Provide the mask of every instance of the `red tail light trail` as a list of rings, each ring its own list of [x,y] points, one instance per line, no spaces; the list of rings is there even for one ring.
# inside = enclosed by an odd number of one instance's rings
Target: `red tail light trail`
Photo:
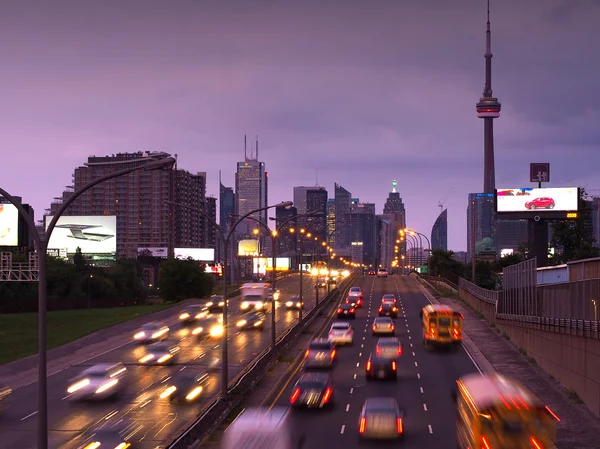
[[[397,418],[397,432],[398,434],[402,434],[403,432],[403,419],[401,418]]]
[[[366,366],[366,370],[369,371],[371,370],[371,361],[368,361]]]
[[[332,393],[332,392],[331,388],[327,388],[324,395],[323,400],[323,402],[324,404],[328,402],[331,397]]]
[[[292,395],[290,399],[290,403],[293,404],[294,404],[300,395],[301,392],[300,388],[296,388]]]
[[[366,429],[366,417],[365,419],[364,417],[360,419],[359,429],[359,433],[364,433]]]
[[[396,367],[396,362],[394,361],[392,361],[392,370],[395,371],[396,371],[397,365]]]

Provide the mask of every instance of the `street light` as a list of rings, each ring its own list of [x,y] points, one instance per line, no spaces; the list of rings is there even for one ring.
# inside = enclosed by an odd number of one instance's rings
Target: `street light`
[[[411,232],[419,236],[419,238],[421,237],[425,238],[429,246],[428,252],[429,254],[427,258],[427,275],[431,277],[430,268],[430,262],[432,250],[431,242],[427,236],[423,234],[411,229],[407,229],[408,232]],[[422,249],[422,244],[421,247]]]
[[[224,303],[223,310],[223,318],[222,323],[223,327],[221,365],[221,396],[222,400],[226,400],[228,393],[228,333],[227,329],[228,321],[228,300],[227,296],[228,292],[227,285],[228,279],[228,257],[230,240],[237,226],[251,215],[277,207],[290,208],[294,203],[290,201],[264,207],[253,210],[240,217],[233,225],[226,235],[216,221],[203,210],[190,206],[170,201],[165,201],[165,203],[175,206],[195,211],[207,219],[210,223],[217,231],[223,242],[224,253],[223,256],[223,294]]]
[[[48,419],[47,396],[47,259],[46,259],[49,240],[54,229],[59,219],[66,210],[78,197],[91,188],[107,180],[113,179],[139,170],[150,171],[172,166],[176,161],[173,157],[157,160],[149,158],[149,163],[123,169],[92,180],[76,191],[64,201],[52,218],[44,234],[40,236],[30,216],[25,210],[20,202],[6,191],[0,188],[0,195],[4,197],[17,208],[19,213],[25,221],[38,253],[38,377],[38,440],[37,449],[48,449]]]

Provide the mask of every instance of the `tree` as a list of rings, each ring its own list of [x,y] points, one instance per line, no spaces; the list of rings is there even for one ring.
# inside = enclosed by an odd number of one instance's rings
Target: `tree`
[[[453,258],[454,252],[437,249],[432,251],[429,265],[432,276],[453,277],[458,277],[463,275],[465,270],[465,266],[462,262],[458,261]],[[454,279],[448,279],[454,282]]]
[[[86,270],[87,266],[87,263],[82,253],[81,247],[77,247],[74,255],[73,260],[75,267],[78,272],[82,272]]]
[[[600,250],[592,245],[595,241],[593,234],[593,229],[590,206],[586,199],[587,194],[583,188],[580,188],[580,194],[578,202],[579,211],[576,219],[560,220],[552,221],[550,225],[552,232],[551,246],[556,250],[552,260],[553,264],[560,264],[575,260],[596,257],[600,256]]]
[[[160,296],[167,301],[179,301],[187,298],[208,296],[212,292],[213,286],[213,281],[211,277],[204,272],[196,261],[191,260],[169,259],[162,262],[160,266],[158,284]]]

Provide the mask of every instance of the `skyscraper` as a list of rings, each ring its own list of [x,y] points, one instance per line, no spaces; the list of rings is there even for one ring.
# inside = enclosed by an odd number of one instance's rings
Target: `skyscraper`
[[[335,251],[340,254],[345,254],[345,250],[350,246],[345,234],[345,228],[346,216],[350,211],[351,197],[351,193],[345,189],[339,184],[335,182],[334,187],[335,215]]]
[[[315,188],[315,186],[310,187],[306,186],[297,186],[293,188],[293,198],[294,206],[297,210],[299,215],[305,214],[307,210],[307,191]]]
[[[219,196],[219,224],[222,231],[225,235],[228,232],[231,222],[230,216],[235,213],[235,195],[233,187],[227,187],[223,185],[219,178],[220,189]],[[219,174],[220,179],[220,173]]]
[[[377,262],[377,248],[376,250],[377,238],[376,234],[377,228],[375,210],[375,204],[371,203],[359,203],[352,206],[351,210],[346,216],[346,222],[344,226],[345,239],[350,243],[350,254],[355,262],[376,266]],[[362,248],[362,251],[357,251],[358,246]]]
[[[217,231],[212,223],[216,223],[217,215],[217,199],[213,196],[207,196],[205,203],[205,211],[210,219],[205,217],[204,220],[205,240],[204,247],[209,248],[217,248]]]
[[[235,198],[236,202],[235,213],[238,217],[242,216],[254,210],[267,206],[267,182],[268,174],[265,168],[265,164],[258,159],[258,138],[256,142],[255,153],[248,154],[245,135],[245,148],[244,161],[237,164],[237,170],[235,178]],[[251,220],[247,220],[236,228],[236,235],[250,234],[254,226],[251,225]],[[253,214],[250,218],[260,221],[267,225],[267,211],[263,211],[258,213]]]
[[[494,198],[494,194],[488,193],[470,193],[468,197],[467,220],[467,252],[469,260],[472,261],[476,244],[485,238],[489,238],[490,232],[493,236],[494,225],[493,227]]]
[[[432,228],[431,235],[431,242],[432,250],[441,250],[448,251],[447,240],[447,209],[444,209],[437,218]]]
[[[330,198],[327,202],[327,224],[328,236],[327,243],[330,247],[335,248],[336,225],[335,214],[335,198]]]
[[[196,248],[207,247],[207,230],[208,232],[207,220],[202,216],[198,210],[206,211],[206,172],[201,172],[194,174],[184,170],[179,169],[175,171],[175,184],[174,195],[176,203],[190,206],[191,208],[185,208],[177,207],[176,210],[174,247],[179,248]]]
[[[313,235],[319,239],[319,243],[327,240],[328,231],[327,228],[327,209],[328,193],[325,188],[318,187],[318,188],[307,190],[306,214],[310,214],[314,213],[316,215],[306,217],[305,221],[308,229]]]
[[[279,229],[279,234],[276,239],[277,245],[277,255],[281,257],[291,257],[295,256],[296,246],[296,241],[298,229],[297,222],[297,209],[294,207],[285,208],[287,207],[277,206],[275,211],[276,213],[276,228]]]
[[[399,247],[399,254],[405,254],[404,243],[397,245],[398,231],[406,227],[406,214],[405,207],[398,191],[397,193],[397,183],[395,179],[392,183],[392,190],[389,194],[384,206],[383,213],[381,216],[382,221],[381,232],[382,234],[380,239],[381,243],[379,260],[382,265],[389,268],[396,255],[395,248],[397,246]]]

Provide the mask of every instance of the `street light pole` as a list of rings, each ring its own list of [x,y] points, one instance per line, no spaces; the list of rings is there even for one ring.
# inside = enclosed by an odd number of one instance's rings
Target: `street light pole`
[[[148,159],[152,161],[143,165],[123,169],[92,180],[73,193],[70,197],[66,199],[51,220],[43,236],[40,237],[32,220],[19,201],[4,190],[0,188],[0,195],[4,197],[18,209],[19,213],[25,221],[33,238],[38,254],[38,427],[37,432],[38,442],[37,449],[48,449],[48,418],[47,395],[47,257],[47,247],[53,230],[59,219],[66,210],[78,197],[91,188],[105,181],[125,175],[140,170],[148,171],[161,169],[168,166],[172,166],[176,161],[173,157],[169,157],[162,160]]]

